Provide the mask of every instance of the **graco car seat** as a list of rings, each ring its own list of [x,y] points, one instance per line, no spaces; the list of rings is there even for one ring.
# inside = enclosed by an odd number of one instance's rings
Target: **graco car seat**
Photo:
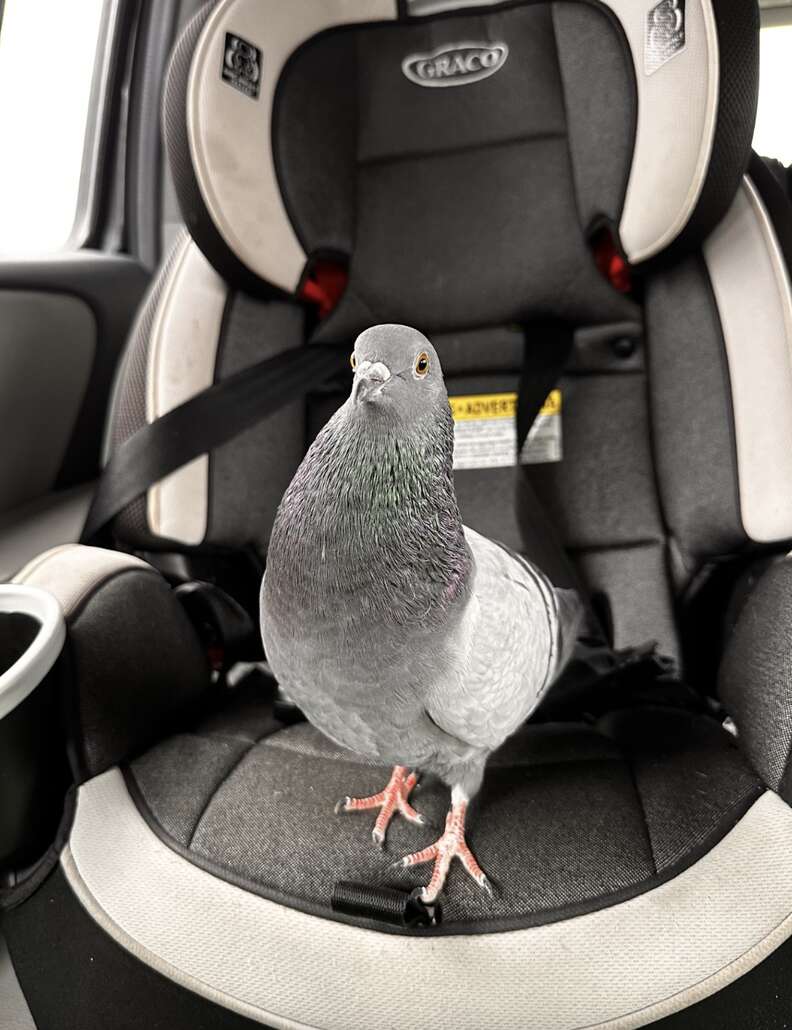
[[[561,325],[574,339],[559,387],[563,437],[539,464],[475,463],[455,473],[465,523],[524,550],[535,492],[619,650],[655,640],[697,690],[700,705],[668,704],[664,693],[571,720],[531,722],[493,757],[470,829],[471,845],[499,889],[491,901],[452,869],[439,921],[405,905],[388,920],[388,903],[418,885],[420,871],[391,869],[355,820],[335,818],[332,805],[353,784],[361,795],[376,789],[384,773],[332,744],[282,705],[260,671],[229,687],[219,651],[254,606],[275,507],[309,441],[343,397],[343,385],[317,389],[163,478],[113,520],[115,549],[67,545],[39,556],[15,580],[54,593],[66,617],[67,639],[55,676],[74,788],[44,857],[6,879],[3,928],[24,997],[40,1028],[229,1027],[511,1027],[779,1027],[792,1002],[792,783],[788,757],[792,740],[792,566],[781,557],[792,532],[792,297],[787,266],[792,239],[786,201],[766,168],[749,157],[757,88],[757,13],[750,0],[555,0],[547,2],[221,0],[201,10],[176,47],[166,89],[165,134],[187,230],[161,268],[125,353],[108,424],[109,454],[184,401],[284,349],[345,345],[373,322],[407,322],[432,335],[453,398],[516,394],[526,357]],[[421,830],[402,821],[388,835],[395,856],[421,844]],[[418,799],[428,817],[440,820],[446,795],[428,781]],[[339,884],[359,884],[371,904],[338,904]]]

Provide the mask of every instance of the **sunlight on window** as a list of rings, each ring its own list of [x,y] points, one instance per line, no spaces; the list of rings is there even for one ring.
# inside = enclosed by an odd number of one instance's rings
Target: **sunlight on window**
[[[760,86],[757,119],[754,137],[754,148],[761,156],[776,158],[788,165],[792,162],[792,116],[789,111],[792,100],[792,26],[782,25],[762,28],[760,39]]]
[[[0,252],[7,256],[51,252],[64,246],[74,226],[94,64],[104,0],[5,0],[0,36],[0,139],[3,143],[0,164]]]

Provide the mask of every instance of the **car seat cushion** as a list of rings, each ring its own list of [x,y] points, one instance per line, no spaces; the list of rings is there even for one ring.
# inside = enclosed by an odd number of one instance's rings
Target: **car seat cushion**
[[[640,311],[633,301],[610,287],[596,271],[587,240],[600,226],[623,227],[628,198],[654,218],[682,172],[673,162],[687,149],[675,213],[653,229],[657,242],[679,218],[681,195],[714,212],[746,161],[755,69],[747,4],[728,22],[724,3],[686,5],[685,45],[647,75],[644,51],[654,15],[639,24],[629,5],[555,4],[315,5],[316,23],[295,18],[290,8],[226,0],[205,7],[185,31],[173,60],[164,100],[168,151],[191,239],[181,241],[138,324],[111,412],[115,447],[141,426],[235,369],[305,341],[312,322],[287,297],[299,291],[320,257],[349,264],[349,284],[332,314],[319,323],[313,340],[349,340],[372,321],[407,321],[431,332],[449,374],[468,368],[498,370],[498,337],[514,336],[507,376],[448,384],[452,392],[514,389],[532,329],[514,334],[513,322],[552,318],[603,329],[608,340],[640,336]],[[564,466],[539,468],[542,499],[561,519],[564,545],[598,549],[588,562],[593,588],[599,589],[606,545],[625,543],[625,526],[644,580],[653,585],[662,566],[663,526],[651,481],[643,384],[624,376],[605,382],[602,360],[564,388],[575,401],[566,411]],[[316,423],[315,405],[299,402],[156,484],[116,520],[115,533],[133,546],[154,549],[266,547],[273,512],[292,472]],[[402,65],[450,40],[480,38],[511,47],[504,63],[488,76],[450,88],[426,88],[407,77]],[[603,450],[600,483],[614,482],[608,490],[578,490],[591,455],[577,452],[577,413],[603,436],[609,411],[635,409],[636,436],[648,446],[628,462]],[[474,469],[459,472],[460,491],[473,499],[470,524],[520,549],[523,535],[509,505],[483,512],[480,498],[513,491],[511,469]],[[705,122],[713,132],[693,158],[686,143],[655,161],[670,120],[692,140]],[[612,502],[626,470],[642,511],[630,513]],[[663,647],[675,651],[666,584],[659,584]],[[740,89],[719,85],[734,60],[742,68]],[[233,66],[244,46],[253,86]],[[624,627],[621,644],[646,635],[644,627]],[[239,240],[256,232],[255,261]],[[717,188],[709,185],[709,160],[718,160]],[[569,516],[571,496],[586,523]],[[443,346],[453,340],[457,352],[452,362]]]
[[[75,780],[79,783],[144,750],[172,728],[185,708],[197,709],[206,698],[210,688],[210,669],[201,642],[174,593],[155,569],[137,557],[104,549],[66,543],[37,556],[20,571],[13,581],[42,588],[55,596],[64,613],[67,627],[66,643],[58,665],[60,702],[67,752]]]
[[[111,408],[109,454],[137,430],[216,382],[262,360],[303,343],[305,314],[301,307],[281,301],[267,302],[228,287],[186,232],[178,236],[143,305],[121,367]],[[303,454],[305,443],[305,402],[297,400],[229,442],[199,457],[151,487],[145,497],[129,504],[114,522],[114,533],[140,547],[156,550],[204,545],[217,548],[253,545],[264,548],[279,500]],[[256,475],[256,490],[250,490],[250,475]]]
[[[734,741],[712,720],[658,708],[613,715],[596,727],[579,724],[536,724],[518,733],[491,760],[471,828],[472,842],[489,877],[500,887],[493,901],[452,872],[444,908],[444,925],[475,930],[533,924],[609,903],[649,887],[693,861],[736,822],[763,788],[742,759]],[[393,870],[372,843],[364,817],[334,815],[334,805],[343,795],[375,793],[389,773],[328,741],[307,723],[279,729],[259,691],[236,698],[225,713],[162,742],[130,764],[125,775],[131,791],[151,826],[180,854],[250,890],[308,910],[329,913],[333,888],[340,879],[409,890],[420,884],[420,870]],[[431,821],[442,823],[448,799],[445,786],[429,779],[415,796],[415,804]],[[388,832],[388,853],[396,857],[420,847],[426,832],[398,819]]]
[[[792,801],[792,653],[789,630],[792,613],[792,560],[788,557],[769,566],[745,601],[727,642],[719,675],[719,693],[739,729],[743,749],[747,757],[766,783],[781,794],[788,801]]]
[[[417,935],[374,933],[366,927],[312,915],[248,892],[174,853],[146,824],[130,799],[119,771],[112,770],[80,789],[74,826],[56,874],[28,905],[10,913],[6,922],[15,964],[24,971],[26,988],[44,973],[63,993],[32,991],[36,1013],[79,1014],[72,1025],[87,1026],[112,985],[106,1019],[130,1028],[139,1020],[142,992],[151,999],[152,1019],[166,1012],[174,1025],[209,1021],[224,1026],[402,1027],[417,1030],[428,1024],[474,1030],[491,1024],[505,1029],[556,1027],[560,1030],[594,1024],[615,1030],[646,1024],[719,992],[766,958],[789,934],[792,815],[785,804],[769,791],[759,798],[720,843],[682,874],[634,897],[572,918],[504,933],[456,933],[439,928]],[[731,991],[740,1015],[764,997],[753,992]],[[183,991],[179,1007],[168,988],[177,984],[202,999],[203,1009]],[[716,1006],[712,1026],[731,1025],[722,1004]],[[54,931],[69,946],[54,952],[50,940]],[[697,1008],[680,1025],[701,1025]],[[760,977],[759,987],[771,991],[773,981]],[[77,980],[85,990],[68,989]]]
[[[750,543],[767,544],[792,539],[792,452],[787,444],[792,434],[792,289],[787,261],[792,251],[792,212],[776,181],[755,158],[725,218],[704,243],[702,253],[653,276],[647,282],[646,306],[652,413],[658,478],[669,528],[688,572],[696,567],[696,559],[734,553]]]
[[[635,263],[661,252],[690,225],[699,240],[726,209],[744,168],[755,107],[756,13],[752,5],[702,0],[680,7],[670,2],[648,11],[622,0],[569,15],[566,10],[579,4],[398,4],[393,0],[319,4],[295,19],[292,9],[252,0],[228,0],[200,13],[174,66],[165,101],[172,161],[178,148],[185,175],[175,179],[191,227],[212,261],[233,279],[234,261],[264,283],[292,293],[299,287],[309,254],[324,247],[349,254],[353,224],[358,248],[367,213],[378,219],[384,215],[375,198],[390,185],[408,182],[421,193],[433,185],[442,203],[441,183],[451,189],[445,205],[456,213],[457,151],[486,144],[509,149],[508,160],[492,149],[492,178],[481,168],[481,181],[495,201],[507,170],[515,176],[552,163],[552,138],[577,133],[572,153],[585,224],[602,217],[615,225],[627,256]],[[467,88],[437,89],[431,62],[442,51],[452,57],[460,39],[502,49],[486,76],[451,70],[441,82]],[[602,98],[609,79],[598,82],[588,55],[612,56],[617,45],[622,54],[610,67],[620,69],[619,89],[608,94],[605,140],[592,159],[592,132],[586,125],[585,105]],[[295,205],[295,189],[312,194],[315,209],[318,183],[328,200],[324,213],[303,217]],[[314,110],[301,132],[291,116],[299,91]],[[250,84],[232,68],[241,47],[245,48]],[[349,190],[358,191],[358,217],[352,220]],[[507,206],[491,220],[505,233]],[[410,146],[406,155],[398,137],[409,126]],[[677,146],[666,149],[666,135],[673,124]],[[669,18],[682,22],[675,35],[666,31]],[[605,181],[604,193],[594,200],[593,185]],[[387,157],[398,154],[407,161],[400,169]],[[440,171],[433,174],[419,158],[431,159]],[[568,192],[569,167],[559,185]],[[465,122],[447,116],[462,109]],[[184,143],[189,149],[189,169],[184,166]],[[435,240],[423,244],[438,256]],[[299,86],[290,86],[300,65]],[[429,71],[407,74],[412,65]],[[567,126],[563,103],[571,107]]]

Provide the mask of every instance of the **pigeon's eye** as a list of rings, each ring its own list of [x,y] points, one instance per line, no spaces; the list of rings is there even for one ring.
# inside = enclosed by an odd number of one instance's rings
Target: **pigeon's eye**
[[[429,356],[423,351],[417,358],[415,364],[415,373],[420,377],[424,377],[428,373],[429,367]]]
[[[350,365],[354,372],[357,366],[357,360],[354,351],[350,356]]]

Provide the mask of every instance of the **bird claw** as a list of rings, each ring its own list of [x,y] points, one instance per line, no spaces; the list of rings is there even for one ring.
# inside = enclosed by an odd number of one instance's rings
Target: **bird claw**
[[[423,826],[427,825],[426,819],[410,805],[408,800],[410,793],[417,783],[417,772],[407,773],[406,767],[396,766],[385,789],[376,794],[362,798],[344,797],[335,806],[335,813],[362,811],[376,808],[380,809],[372,834],[372,840],[377,847],[384,848],[387,829],[393,817],[398,811],[411,823]]]
[[[443,889],[449,869],[454,858],[458,859],[469,876],[492,898],[494,897],[493,887],[475,858],[466,841],[464,829],[466,801],[452,806],[447,817],[445,829],[437,841],[419,851],[405,856],[393,864],[392,868],[404,868],[433,862],[433,869],[428,885],[420,889],[420,894],[416,895],[425,905],[434,903]]]

